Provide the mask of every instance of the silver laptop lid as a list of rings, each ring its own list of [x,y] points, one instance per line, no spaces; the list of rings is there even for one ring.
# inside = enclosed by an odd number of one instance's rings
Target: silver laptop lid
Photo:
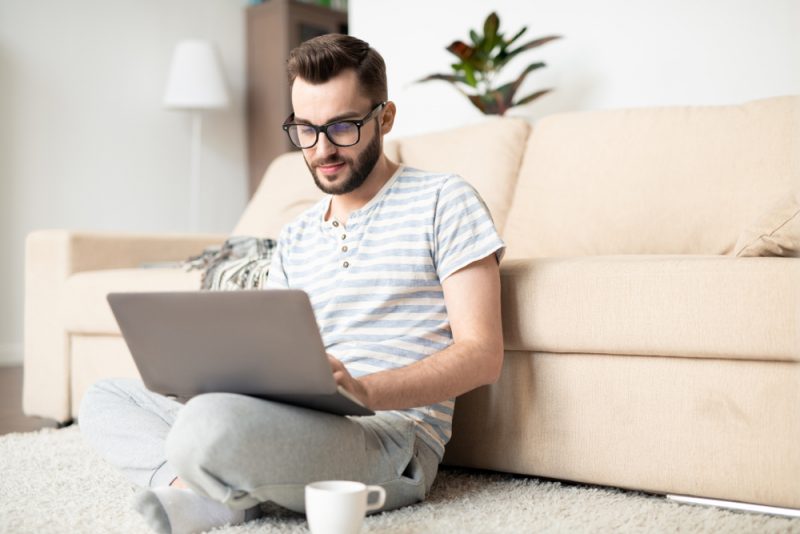
[[[337,389],[308,296],[301,290],[244,290],[240,291],[194,291],[180,292],[110,293],[108,299],[147,389],[167,395],[189,397],[206,392],[225,391],[259,396],[289,394],[334,394]]]

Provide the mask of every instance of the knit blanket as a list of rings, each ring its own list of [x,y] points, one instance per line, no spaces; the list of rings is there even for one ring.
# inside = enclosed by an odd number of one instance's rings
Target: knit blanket
[[[246,236],[235,236],[228,239],[221,245],[206,248],[199,255],[191,257],[184,262],[184,268],[189,271],[202,269],[201,289],[212,290],[227,290],[258,289],[265,286],[274,250],[277,244],[275,240]]]

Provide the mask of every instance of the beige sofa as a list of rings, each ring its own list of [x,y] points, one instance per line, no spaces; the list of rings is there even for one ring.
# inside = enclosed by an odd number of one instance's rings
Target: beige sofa
[[[661,108],[558,114],[538,122],[533,129],[521,119],[496,119],[451,131],[388,142],[389,156],[422,169],[457,172],[470,180],[483,195],[509,248],[502,269],[505,364],[500,382],[459,398],[446,463],[665,493],[675,493],[800,508],[800,259],[793,257],[743,257],[748,254],[791,253],[798,225],[787,202],[800,183],[800,97],[781,97],[727,107]],[[24,411],[65,421],[74,416],[86,387],[98,378],[137,374],[104,297],[111,290],[182,290],[199,288],[199,273],[173,268],[140,268],[141,263],[183,259],[227,236],[150,236],[38,231],[27,240]],[[232,234],[276,236],[281,226],[320,197],[297,152],[276,159]],[[758,224],[779,226],[765,232]]]

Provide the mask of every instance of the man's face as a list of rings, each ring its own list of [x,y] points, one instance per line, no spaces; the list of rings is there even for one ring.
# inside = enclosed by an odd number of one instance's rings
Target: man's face
[[[376,117],[381,117],[379,113],[361,127],[360,138],[358,144],[348,147],[339,147],[331,143],[325,134],[320,133],[316,146],[302,150],[306,163],[318,187],[325,193],[339,195],[351,192],[359,188],[366,181],[382,152],[382,141]],[[295,79],[292,90],[292,100],[295,116],[294,122],[311,124],[320,126],[336,120],[349,119],[361,119],[373,109],[374,103],[360,93],[357,77],[353,70],[347,70],[323,84],[313,85],[300,78]]]

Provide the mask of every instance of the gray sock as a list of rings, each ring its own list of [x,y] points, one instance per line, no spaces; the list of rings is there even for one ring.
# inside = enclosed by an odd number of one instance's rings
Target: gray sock
[[[163,487],[141,491],[134,498],[134,507],[145,519],[147,523],[152,529],[160,534],[186,534],[206,531],[216,527],[228,524],[235,525],[245,522],[246,510],[234,510],[219,502],[199,495],[188,489]]]

